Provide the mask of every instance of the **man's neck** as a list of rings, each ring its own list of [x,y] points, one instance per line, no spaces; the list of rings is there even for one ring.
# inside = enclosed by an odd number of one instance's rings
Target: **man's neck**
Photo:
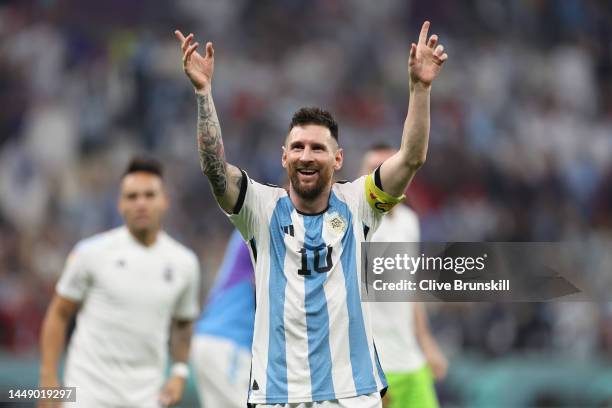
[[[302,197],[294,190],[292,185],[290,183],[289,188],[289,195],[292,203],[298,212],[306,214],[316,214],[324,212],[328,206],[330,193],[331,189],[331,185],[322,191],[318,196],[313,199],[305,199]]]
[[[149,247],[155,244],[160,229],[144,230],[140,230],[138,231],[128,228],[129,232],[135,240],[145,247]]]

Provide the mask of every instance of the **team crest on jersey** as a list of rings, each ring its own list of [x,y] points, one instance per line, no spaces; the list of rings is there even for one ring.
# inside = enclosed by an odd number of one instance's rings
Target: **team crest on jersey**
[[[336,212],[332,212],[331,214],[326,214],[325,223],[328,229],[334,233],[339,235],[344,233],[347,227],[347,221],[340,214]]]

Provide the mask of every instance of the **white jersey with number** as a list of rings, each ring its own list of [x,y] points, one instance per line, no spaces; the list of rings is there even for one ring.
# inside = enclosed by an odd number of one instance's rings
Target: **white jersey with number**
[[[260,184],[251,180],[244,174],[244,181],[238,205],[230,219],[249,243],[255,263],[256,297],[256,311],[252,355],[252,370],[248,402],[256,404],[294,403],[340,399],[374,393],[386,387],[386,381],[376,355],[372,336],[368,305],[361,303],[360,245],[368,231],[376,229],[382,216],[367,200],[365,176],[350,183],[335,183],[332,188],[327,209],[320,214],[310,215],[298,213],[284,189]]]
[[[373,319],[373,326],[374,338],[384,372],[409,372],[420,368],[426,363],[415,336],[414,303],[408,302],[370,302]],[[372,242],[420,242],[420,229],[417,215],[408,207],[399,205],[394,208],[383,220],[371,239]]]
[[[77,386],[77,406],[80,395],[102,406],[128,406],[149,407],[158,406],[159,391],[163,384],[164,371],[167,361],[168,338],[171,319],[192,320],[198,316],[199,265],[194,253],[161,231],[152,247],[146,247],[135,240],[126,227],[120,227],[81,241],[69,256],[66,267],[56,287],[57,293],[61,296],[82,304],[77,316],[77,325],[69,346],[65,372],[65,386]]]

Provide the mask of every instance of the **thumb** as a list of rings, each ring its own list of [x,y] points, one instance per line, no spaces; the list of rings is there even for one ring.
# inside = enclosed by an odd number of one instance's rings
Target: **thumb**
[[[410,53],[410,58],[412,59],[416,58],[416,53],[417,47],[415,43],[413,43],[411,44]]]
[[[214,58],[214,50],[212,42],[208,42],[206,45],[206,57],[210,58]]]

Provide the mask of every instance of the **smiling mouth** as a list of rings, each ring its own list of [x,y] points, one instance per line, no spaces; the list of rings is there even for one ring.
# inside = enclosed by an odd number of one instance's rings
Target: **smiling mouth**
[[[299,173],[303,175],[307,175],[308,176],[313,175],[317,173],[317,171],[312,169],[299,169],[298,172]]]

